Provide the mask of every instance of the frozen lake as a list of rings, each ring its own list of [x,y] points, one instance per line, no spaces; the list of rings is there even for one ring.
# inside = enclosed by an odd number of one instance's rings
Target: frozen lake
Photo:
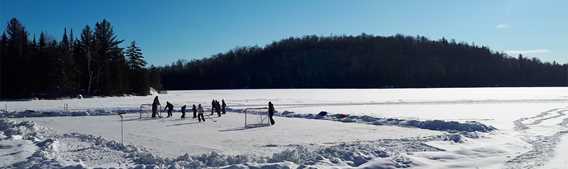
[[[412,119],[431,119],[454,120],[460,121],[473,120],[479,121],[493,125],[501,129],[511,129],[513,125],[512,121],[518,117],[531,115],[554,108],[564,107],[568,101],[568,88],[556,87],[549,88],[445,88],[423,89],[270,89],[248,90],[200,90],[170,91],[166,94],[159,94],[160,100],[164,104],[167,100],[177,106],[185,104],[202,104],[206,106],[210,105],[212,99],[225,100],[229,107],[236,108],[265,107],[268,101],[272,101],[278,111],[292,111],[298,113],[318,113],[323,110],[332,113],[340,113]],[[66,104],[70,110],[101,109],[109,110],[118,109],[138,109],[141,104],[150,104],[155,96],[131,96],[127,97],[104,97],[81,99],[41,100],[0,102],[1,106],[9,111],[38,110],[62,110]]]
[[[494,126],[500,130],[480,139],[474,139],[461,144],[449,144],[445,142],[430,142],[432,146],[446,150],[442,153],[417,153],[408,157],[414,161],[429,165],[416,165],[415,168],[455,168],[455,166],[489,168],[562,168],[568,164],[563,158],[567,156],[568,138],[564,135],[568,130],[567,123],[568,116],[563,112],[568,111],[568,88],[552,87],[550,88],[446,88],[424,89],[273,89],[251,90],[203,90],[171,91],[159,95],[161,103],[168,101],[178,106],[185,104],[200,104],[209,105],[212,99],[225,100],[231,108],[265,107],[268,101],[272,101],[278,111],[291,111],[297,113],[309,113],[313,114],[323,111],[356,115],[367,115],[377,117],[388,117],[406,119],[429,120],[475,121]],[[38,110],[62,110],[66,103],[71,110],[98,109],[112,110],[117,109],[137,109],[142,104],[150,104],[154,96],[130,96],[128,97],[107,97],[78,99],[16,101],[0,102],[0,106],[7,107],[9,111]],[[86,123],[79,118],[66,117],[52,118],[24,118],[55,129],[59,132],[78,132],[103,136],[107,129],[72,128],[73,124],[95,125],[99,122],[110,121],[104,119],[109,117],[89,117],[92,121]],[[204,152],[217,149],[227,149],[227,153],[247,151],[247,140],[238,143],[246,149],[239,149],[223,143],[219,142],[208,147],[201,144],[184,145],[179,149],[168,147],[158,153],[168,156],[174,156],[185,151]],[[315,140],[308,141],[312,138],[280,142],[271,140],[278,137],[262,137],[260,145],[273,143],[284,144],[288,142],[301,144],[322,143],[326,139],[345,141],[346,139],[316,130],[305,135],[314,136]],[[362,130],[343,131],[347,133],[365,132],[382,129],[372,126],[360,128]],[[370,140],[384,138],[384,136],[359,134],[356,137]],[[346,124],[335,122],[317,123],[327,127],[333,126],[339,129]],[[128,125],[140,125],[144,126],[167,125],[163,123],[133,122]],[[131,136],[145,138],[129,143],[142,144],[149,140],[147,135]],[[285,125],[291,130],[303,130],[293,125]],[[203,138],[217,136],[201,133]],[[222,130],[231,125],[211,129]],[[394,138],[403,138],[407,135],[395,135]],[[264,129],[258,129],[259,133],[268,132]],[[295,124],[294,120],[285,124]],[[117,139],[115,134],[110,139]],[[282,135],[283,139],[289,137]],[[184,140],[173,140],[178,142]]]

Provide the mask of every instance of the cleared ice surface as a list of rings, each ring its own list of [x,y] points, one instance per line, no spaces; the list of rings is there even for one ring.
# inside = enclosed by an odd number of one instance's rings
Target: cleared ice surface
[[[389,126],[379,126],[351,123],[345,123],[321,120],[314,120],[291,118],[282,118],[276,117],[277,125],[267,127],[249,128],[244,128],[244,118],[243,114],[228,113],[220,118],[210,116],[205,123],[200,123],[191,118],[180,120],[177,113],[175,118],[161,119],[138,119],[138,115],[130,114],[125,121],[125,143],[135,145],[143,146],[158,154],[168,157],[176,157],[188,153],[193,155],[207,153],[214,151],[226,154],[244,154],[269,155],[295,145],[320,144],[334,144],[343,142],[362,141],[372,141],[382,139],[393,139],[429,136],[442,134],[442,132],[420,129]],[[48,127],[62,134],[74,132],[102,136],[108,139],[120,140],[120,118],[116,116],[86,116],[82,117],[61,117],[31,118],[27,119],[35,122],[40,125]]]

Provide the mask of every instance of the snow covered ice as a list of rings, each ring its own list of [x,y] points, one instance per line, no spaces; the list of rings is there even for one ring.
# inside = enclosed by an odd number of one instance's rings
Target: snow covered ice
[[[60,168],[65,167],[88,168],[102,167],[137,168],[301,168],[309,167],[322,168],[517,168],[561,169],[567,165],[568,127],[567,88],[454,88],[450,89],[314,89],[170,91],[160,96],[161,101],[169,101],[178,106],[184,104],[207,104],[212,98],[225,99],[232,110],[220,118],[209,116],[203,124],[191,118],[179,119],[180,113],[174,113],[174,118],[148,119],[139,119],[138,111],[140,104],[151,103],[153,96],[106,97],[78,99],[43,100],[0,102],[0,106],[8,108],[0,122],[0,168]],[[248,107],[262,107],[269,101],[273,101],[278,112],[276,125],[267,127],[245,128],[241,110]],[[125,130],[124,144],[120,143],[120,120],[116,112],[127,112],[124,122]],[[321,117],[316,116],[320,111],[327,111],[328,115]],[[69,109],[64,109],[65,104],[69,104]]]

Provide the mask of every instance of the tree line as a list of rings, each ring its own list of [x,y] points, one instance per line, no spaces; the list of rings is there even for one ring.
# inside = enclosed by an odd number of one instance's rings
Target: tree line
[[[72,30],[64,30],[61,40],[54,39],[42,31],[37,40],[35,35],[31,38],[23,24],[17,18],[12,18],[8,23],[0,38],[0,99],[40,98],[71,97],[80,95],[89,96],[112,96],[128,94],[143,95],[149,94],[149,87],[160,88],[160,77],[157,67],[147,68],[141,50],[133,40],[125,50],[119,46],[123,41],[118,39],[110,22],[105,20],[96,23],[93,29],[88,25],[83,28],[77,39]]]
[[[504,53],[493,51],[486,47],[445,39],[431,40],[421,36],[409,36],[397,35],[386,37],[363,34],[355,36],[331,36],[325,37],[315,36],[293,37],[274,42],[263,47],[241,47],[206,58],[187,61],[181,60],[160,68],[163,87],[167,89],[236,89],[269,88],[399,88],[450,87],[545,86],[564,86],[568,83],[567,64],[543,62],[538,59],[521,56],[512,57]]]

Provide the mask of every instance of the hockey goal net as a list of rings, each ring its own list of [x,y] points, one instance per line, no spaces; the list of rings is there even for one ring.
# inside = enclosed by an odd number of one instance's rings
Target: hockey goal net
[[[152,114],[152,104],[141,104],[139,108],[139,113],[140,119],[145,118],[150,118]],[[162,107],[161,105],[158,105],[158,117],[161,117],[161,113]]]
[[[259,107],[257,108],[246,108],[242,110],[242,113],[244,113],[244,127],[247,128],[252,128],[256,127],[269,126],[270,124],[269,118],[268,115],[268,108],[266,107]]]

